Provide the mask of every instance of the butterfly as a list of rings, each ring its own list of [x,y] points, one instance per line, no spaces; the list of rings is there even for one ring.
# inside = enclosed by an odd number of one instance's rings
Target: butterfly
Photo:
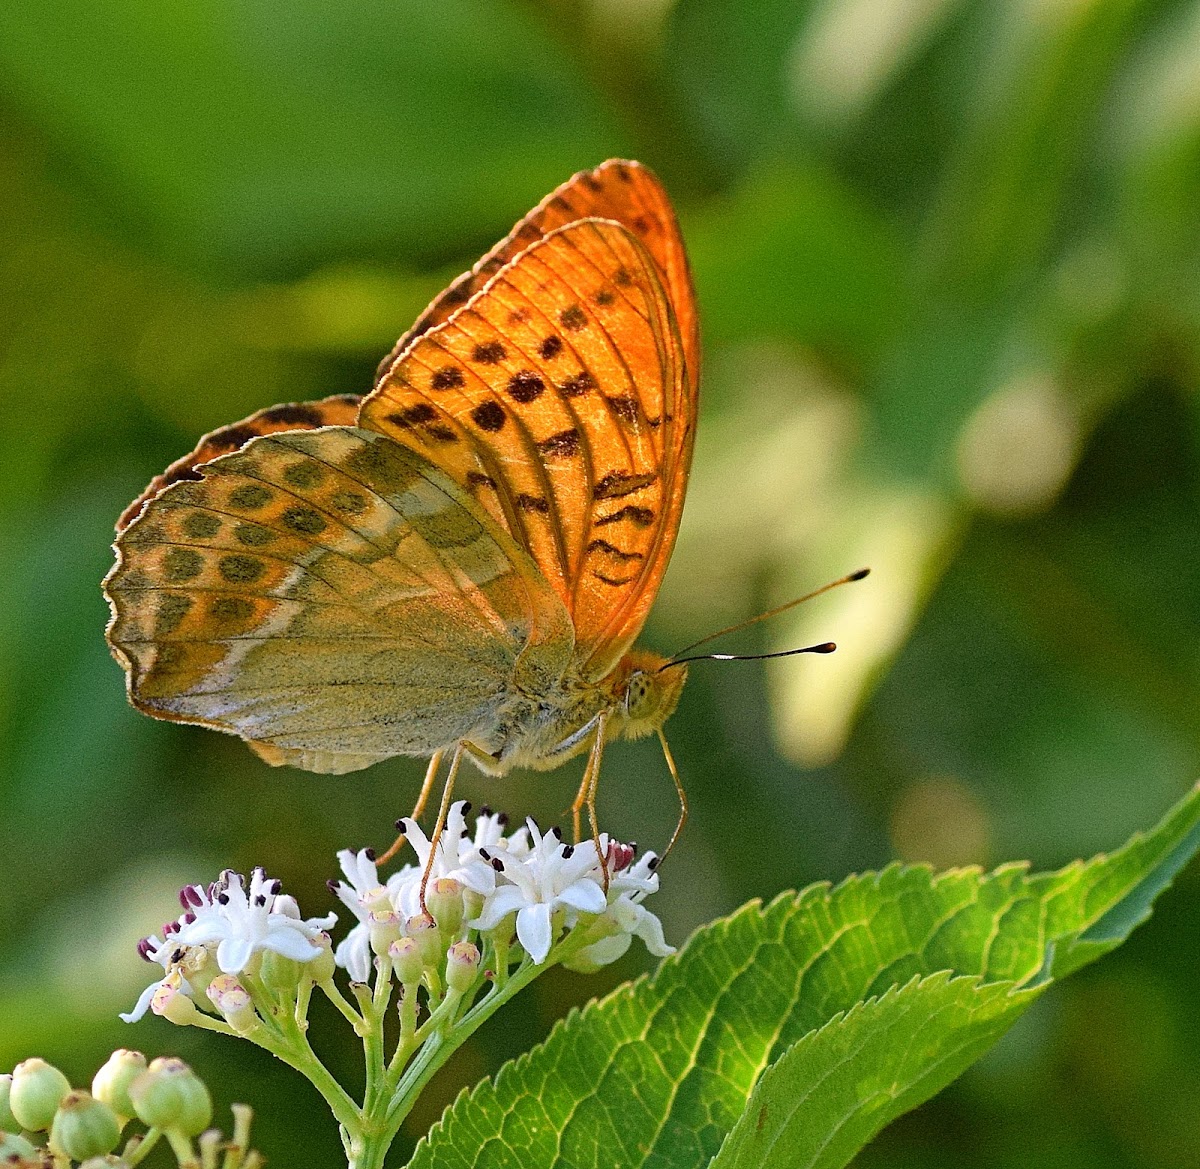
[[[194,451],[158,475],[118,521],[116,563],[103,584],[113,613],[107,635],[135,706],[146,714],[237,734],[264,760],[324,773],[345,773],[399,754],[431,758],[414,817],[422,811],[444,755],[451,755],[442,808],[464,757],[494,776],[519,766],[547,770],[586,750],[589,759],[573,809],[577,839],[585,804],[595,837],[595,791],[605,744],[657,732],[680,795],[682,828],[687,806],[662,728],[679,700],[687,669],[634,644],[659,588],[679,527],[697,423],[698,322],[686,252],[670,201],[656,176],[635,161],[612,160],[570,179],[540,203],[493,249],[435,299],[380,365],[371,393],[272,407],[203,437]]]

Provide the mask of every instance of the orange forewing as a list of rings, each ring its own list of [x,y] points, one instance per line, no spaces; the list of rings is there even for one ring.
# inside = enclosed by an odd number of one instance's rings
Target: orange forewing
[[[676,217],[667,194],[655,174],[634,160],[611,159],[591,170],[579,172],[545,198],[514,227],[512,231],[468,271],[437,296],[379,366],[376,383],[382,380],[399,354],[418,337],[447,320],[514,256],[557,228],[583,218],[611,219],[622,224],[641,240],[656,263],[676,315],[692,383],[697,379],[699,358],[698,322],[686,253]]]
[[[576,628],[576,661],[585,679],[603,677],[637,636],[653,601],[677,533],[691,452],[696,400],[686,346],[666,279],[648,246],[620,223],[584,218],[538,239],[495,275],[469,303],[413,341],[362,405],[358,423],[419,449],[470,491],[527,551],[567,606]],[[689,284],[682,291],[685,312],[695,320]]]

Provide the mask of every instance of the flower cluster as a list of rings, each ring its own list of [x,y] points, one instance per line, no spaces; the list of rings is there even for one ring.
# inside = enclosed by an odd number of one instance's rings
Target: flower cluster
[[[368,981],[373,955],[407,931],[423,929],[419,889],[429,865],[426,905],[440,925],[448,916],[467,930],[486,935],[513,933],[520,948],[538,966],[545,962],[557,937],[583,923],[594,938],[571,955],[566,964],[576,969],[595,969],[620,957],[637,935],[655,957],[670,955],[658,918],[641,904],[645,897],[658,889],[657,858],[649,852],[634,864],[635,848],[600,837],[600,851],[593,840],[564,844],[557,828],[543,834],[532,820],[508,835],[506,817],[486,809],[476,818],[474,834],[468,833],[466,819],[470,807],[463,801],[452,806],[430,867],[431,843],[411,818],[402,824],[419,862],[405,867],[381,884],[371,850],[337,854],[346,880],[330,885],[359,922],[337,948],[336,959],[357,983]]]
[[[373,852],[345,850],[337,855],[345,878],[329,885],[356,922],[334,949],[328,935],[337,915],[304,919],[295,901],[258,868],[248,879],[228,870],[212,886],[189,885],[181,891],[182,915],[139,944],[141,956],[164,969],[123,1019],[134,1022],[150,1011],[171,1021],[247,1038],[306,1075],[326,1099],[338,1122],[349,1161],[356,1166],[377,1166],[424,1082],[483,1021],[544,970],[555,964],[586,972],[616,960],[638,936],[656,957],[671,954],[658,919],[642,903],[659,885],[654,853],[637,858],[635,847],[607,839],[566,844],[557,828],[543,834],[532,820],[510,833],[506,818],[485,809],[468,831],[468,804],[452,805],[436,848],[412,819],[403,823],[417,859],[382,881]],[[367,1062],[367,1089],[360,1105],[333,1079],[309,1044],[307,1011],[315,989],[325,995],[362,1039]],[[334,981],[339,966],[349,974],[349,996]]]
[[[293,962],[313,963],[331,950],[327,931],[337,922],[336,914],[303,921],[294,898],[280,893],[279,881],[267,878],[260,867],[252,873],[248,889],[242,875],[228,869],[210,886],[188,885],[180,893],[183,916],[164,925],[161,938],[153,935],[142,939],[138,947],[141,956],[164,967],[165,976],[146,987],[132,1011],[119,1016],[128,1023],[138,1020],[150,1009],[177,1022],[190,1021],[197,1001],[203,1004],[205,996],[220,1011],[222,998],[230,1005],[248,997],[236,978],[265,952]]]

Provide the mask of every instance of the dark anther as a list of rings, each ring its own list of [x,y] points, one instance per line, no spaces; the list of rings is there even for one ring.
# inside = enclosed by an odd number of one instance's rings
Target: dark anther
[[[464,818],[469,815],[472,809],[472,804],[468,801],[464,801],[462,809],[462,814]]]
[[[181,920],[182,924],[189,925],[196,921],[196,914],[189,909],[183,916]]]
[[[273,895],[278,895],[281,890],[281,882],[278,878],[271,882],[270,889],[270,893]]]
[[[490,853],[484,848],[480,848],[479,853],[480,857],[486,861],[490,861],[491,857]]]
[[[650,858],[647,864],[648,869],[652,871],[658,868],[660,857],[655,856]]]
[[[561,855],[563,859],[569,859],[573,854],[576,848],[572,845],[568,844],[563,846]]]
[[[498,823],[502,828],[507,826],[509,822],[509,813],[501,811],[497,817]]]
[[[394,826],[397,830],[403,830],[405,817],[401,817],[396,819]]]
[[[483,817],[490,817],[493,813],[490,805],[485,804],[481,807],[480,814]]]
[[[260,894],[255,897],[254,902],[255,906],[260,907],[266,907],[266,895]]]
[[[341,887],[341,882],[331,879],[326,882],[327,887],[331,893],[337,895]]]
[[[181,928],[178,922],[173,921],[164,924],[162,932],[165,938],[176,932]]]
[[[556,839],[561,840],[563,835],[563,830],[559,826],[555,826],[550,829],[551,834],[555,836]]]
[[[370,862],[374,862],[376,859],[376,852],[373,848],[369,847],[363,850],[365,856]]]
[[[181,948],[173,951],[169,960],[171,964],[177,964],[182,961],[186,955],[186,951]]]
[[[153,961],[151,954],[153,947],[150,938],[146,937],[139,940],[137,944],[137,952],[145,961]]]
[[[496,872],[504,872],[504,865],[502,859],[499,857],[494,857],[491,861],[491,865]]]
[[[227,905],[229,902],[229,898],[228,894],[224,892],[220,892],[216,897],[217,902],[223,905]]]

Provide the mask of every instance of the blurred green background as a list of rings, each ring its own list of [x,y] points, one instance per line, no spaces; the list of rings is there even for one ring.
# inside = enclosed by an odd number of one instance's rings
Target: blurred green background
[[[39,1052],[84,1081],[114,1045],[183,1054],[229,1099],[257,1105],[259,1143],[275,1166],[336,1166],[339,1143],[315,1093],[260,1052],[151,1018],[129,1028],[114,1019],[151,977],[133,943],[176,912],[175,889],[227,866],[266,865],[311,913],[327,911],[336,847],[383,842],[414,796],[421,764],[400,759],[342,779],[267,769],[236,740],[135,715],[102,639],[111,522],[153,475],[209,429],[276,402],[365,390],[377,361],[432,295],[570,173],[614,155],[639,157],[659,172],[676,200],[694,263],[706,346],[699,443],[680,545],[645,640],[664,651],[867,563],[870,580],[730,640],[746,652],[837,639],[834,657],[696,667],[669,732],[695,811],[657,901],[670,939],[750,898],[903,858],[944,865],[1027,858],[1044,867],[1117,844],[1200,777],[1200,400],[1200,5],[1193,0],[343,0],[92,0],[0,6],[0,530],[10,552],[0,589],[0,1068]],[[1053,994],[960,1083],[885,1133],[857,1162],[870,1169],[1195,1166],[1200,1160],[1200,875],[1193,868],[1128,947]],[[596,978],[549,975],[455,1059],[406,1128],[395,1164],[454,1093],[541,1037],[566,1008],[649,966],[637,951]],[[671,783],[651,744],[611,749],[600,804],[610,830],[660,848],[674,821]],[[471,798],[558,821],[579,779],[575,765],[548,775],[466,780]],[[352,1080],[359,1054],[327,1045],[328,1060]]]

